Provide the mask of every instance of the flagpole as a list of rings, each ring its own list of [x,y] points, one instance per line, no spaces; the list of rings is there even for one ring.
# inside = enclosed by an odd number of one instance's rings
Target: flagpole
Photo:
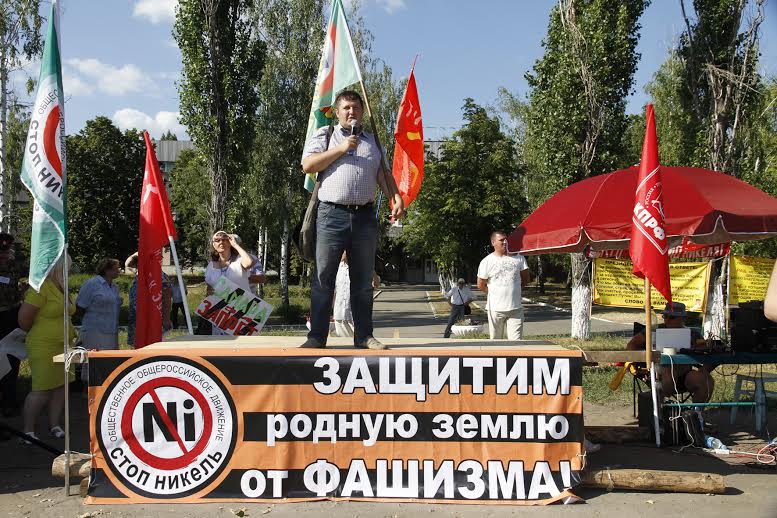
[[[64,371],[64,411],[65,443],[64,447],[65,457],[65,492],[66,496],[70,496],[70,424],[69,401],[69,367],[70,363],[69,358],[70,353],[69,342],[69,289],[68,266],[68,249],[67,234],[65,231],[65,239],[63,249],[62,263],[63,273],[63,295],[64,317],[63,322],[64,326],[64,353],[63,357]],[[63,169],[63,184],[65,180],[64,167]]]
[[[69,296],[68,246],[67,223],[67,176],[65,142],[65,127],[64,123],[65,107],[60,98],[59,106],[60,112],[60,143],[62,152],[61,161],[61,174],[63,198],[63,249],[61,258],[63,271],[63,334],[64,342],[63,346],[64,386],[64,412],[65,442],[64,446],[65,458],[65,495],[70,497],[70,419],[69,396],[69,370],[70,362],[69,325],[70,321],[69,308],[70,303]],[[60,59],[60,64],[58,68],[58,76],[61,89],[61,57],[60,4],[55,0],[53,6],[53,12],[55,19],[49,22],[54,24],[57,43],[57,54]],[[63,96],[62,89],[58,95]]]
[[[652,311],[650,282],[646,275],[644,279],[645,298],[646,336],[645,344],[646,362],[650,369],[651,391],[653,406],[653,417],[656,446],[660,447],[661,443],[660,432],[659,413],[658,382],[655,362],[653,362],[652,353]]]
[[[364,100],[365,107],[370,120],[372,131],[381,156],[381,167],[383,171],[387,189],[390,193],[391,201],[393,201],[393,198],[398,191],[393,180],[393,176],[389,175],[388,168],[382,145],[378,134],[375,119],[372,114],[365,85],[363,79],[360,78],[359,82]]]
[[[188,303],[188,297],[187,297],[181,270],[173,236],[168,235],[168,237],[173,257],[177,275],[180,293],[181,293],[184,305],[184,311],[189,335],[193,335],[193,328]]]

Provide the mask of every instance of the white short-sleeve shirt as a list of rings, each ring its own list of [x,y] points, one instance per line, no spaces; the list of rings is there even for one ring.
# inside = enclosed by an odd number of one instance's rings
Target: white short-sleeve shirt
[[[520,255],[508,255],[498,256],[493,252],[482,260],[478,268],[477,276],[487,281],[488,285],[487,308],[492,311],[510,311],[522,307],[522,300],[521,271],[528,269],[526,259]]]
[[[231,281],[236,284],[246,292],[251,293],[249,281],[250,270],[242,267],[239,257],[234,260],[225,268],[220,268],[214,265],[213,261],[209,261],[205,275],[205,282],[213,288],[220,277],[225,276]]]

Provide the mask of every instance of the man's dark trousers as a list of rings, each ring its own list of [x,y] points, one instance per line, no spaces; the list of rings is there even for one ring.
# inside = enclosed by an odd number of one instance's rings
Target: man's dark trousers
[[[343,251],[348,252],[352,312],[354,320],[354,344],[360,344],[373,335],[372,313],[373,305],[373,290],[372,283],[376,248],[377,224],[372,204],[357,208],[348,208],[320,201],[318,208],[316,226],[316,269],[313,276],[311,292],[311,329],[307,338],[313,338],[323,344],[327,341],[337,271]]]
[[[444,338],[449,338],[451,334],[451,329],[454,324],[465,317],[465,305],[463,304],[460,305],[452,304],[449,319],[444,334]]]

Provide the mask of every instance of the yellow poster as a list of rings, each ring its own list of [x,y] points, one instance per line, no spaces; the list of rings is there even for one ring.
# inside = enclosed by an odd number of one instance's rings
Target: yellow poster
[[[770,276],[774,263],[774,259],[738,256],[732,256],[730,268],[730,305],[737,305],[741,302],[756,300],[760,301],[764,300]]]
[[[597,258],[594,267],[594,304],[621,307],[644,307],[644,280],[633,275],[631,261]],[[705,310],[709,271],[709,262],[669,263],[673,301],[684,303],[689,311],[700,312]],[[651,286],[651,305],[657,309],[663,309],[667,300]]]

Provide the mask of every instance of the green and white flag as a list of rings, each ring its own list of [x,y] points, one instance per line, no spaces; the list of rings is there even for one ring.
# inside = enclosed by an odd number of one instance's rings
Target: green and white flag
[[[36,98],[31,113],[31,120],[26,142],[21,174],[21,180],[34,199],[32,225],[29,284],[37,291],[63,252],[66,239],[66,213],[67,209],[66,188],[64,102],[59,45],[59,20],[56,0],[52,4],[41,67]]]
[[[306,146],[310,138],[319,128],[330,125],[334,118],[334,111],[332,105],[337,93],[349,86],[360,82],[362,78],[344,11],[342,0],[333,0],[327,31],[325,39],[310,113],[305,142]],[[315,182],[315,175],[310,174],[305,176],[305,188],[312,192]]]

